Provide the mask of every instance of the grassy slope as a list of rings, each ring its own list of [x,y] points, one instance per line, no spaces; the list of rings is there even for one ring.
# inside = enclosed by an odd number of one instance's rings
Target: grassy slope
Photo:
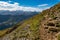
[[[8,31],[12,29],[10,28],[4,30],[0,30],[0,37],[5,35],[7,31],[8,33]]]
[[[18,38],[22,38],[26,37],[24,38],[31,40],[29,39],[34,40],[39,40],[40,39],[39,36],[39,30],[40,22],[44,17],[44,15],[42,14],[38,14],[28,19],[23,21],[21,25],[21,22],[20,22],[16,25],[15,25],[17,28],[13,30],[7,35],[8,37],[10,39],[9,37],[11,36],[13,40],[15,37],[15,39]],[[4,36],[5,38],[6,36],[6,35]]]
[[[21,32],[23,33],[18,35],[18,33],[17,36],[19,36],[19,35],[21,36],[19,37],[26,36],[24,37],[29,36],[29,39],[31,37],[33,39],[37,39],[38,40],[39,38],[39,23],[41,22],[39,22],[41,18],[39,16],[41,15],[37,15],[33,17],[24,21],[22,25],[18,26],[19,27],[15,30],[13,31],[17,33],[17,32],[18,31],[23,31]],[[29,32],[30,30],[30,34]],[[19,25],[19,24],[18,23],[18,25]],[[28,27],[30,28],[27,28]],[[28,29],[25,29],[26,28]],[[26,30],[23,30],[24,29]],[[27,30],[28,30],[28,31],[27,32]],[[12,33],[13,33],[13,32],[12,31]],[[25,34],[25,32],[26,32],[26,33]],[[30,35],[27,35],[28,34]]]

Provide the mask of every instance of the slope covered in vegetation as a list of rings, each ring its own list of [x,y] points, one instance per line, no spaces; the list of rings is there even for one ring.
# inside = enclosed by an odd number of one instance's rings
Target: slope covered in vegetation
[[[15,28],[17,29],[14,28],[14,30],[12,30],[7,34],[0,39],[5,40],[3,39],[12,40],[39,40],[40,39],[39,36],[39,31],[40,19],[42,18],[39,18],[43,16],[41,16],[39,14],[29,19],[22,21],[24,22],[19,23],[13,27],[17,27]]]

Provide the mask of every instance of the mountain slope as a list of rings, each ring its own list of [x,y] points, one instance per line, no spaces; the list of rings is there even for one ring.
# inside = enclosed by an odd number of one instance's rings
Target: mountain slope
[[[49,9],[45,10],[39,14],[36,15],[29,19],[25,20],[22,22],[20,22],[16,25],[9,31],[3,36],[0,38],[0,40],[60,40],[60,3],[58,4],[57,4]]]
[[[60,3],[52,7],[51,8],[46,10],[41,13],[45,15],[44,16],[43,20],[41,21],[40,30],[40,36],[41,40],[60,40],[58,36],[60,33]],[[45,13],[46,14],[44,14],[44,13]]]
[[[20,25],[20,23],[15,26],[16,27],[18,27],[16,29],[12,30],[13,31],[8,33],[10,34],[7,34],[0,39],[5,40],[3,39],[7,40],[5,39],[10,40],[26,40],[24,39],[29,40],[39,40],[39,26],[38,28],[39,24],[39,19],[40,21],[39,16],[41,15],[35,15],[38,17],[33,16],[35,17],[28,19],[23,22],[22,21]],[[37,35],[37,36],[36,37],[36,35]]]

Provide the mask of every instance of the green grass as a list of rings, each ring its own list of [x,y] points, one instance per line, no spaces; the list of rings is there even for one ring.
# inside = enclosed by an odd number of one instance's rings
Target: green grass
[[[58,40],[60,40],[60,33],[58,36]]]
[[[20,26],[16,26],[19,27],[11,33],[15,33],[14,32],[16,33],[16,36],[21,37],[31,38],[33,40],[39,40],[39,30],[40,22],[43,17],[44,16],[39,16],[42,14],[39,14],[35,16],[26,20],[24,20],[22,25],[20,25],[19,24],[21,23],[16,24],[18,25]],[[30,25],[29,26],[30,27],[25,30],[23,30],[27,27],[29,27],[26,25]],[[20,32],[20,33],[17,32],[21,31]],[[11,34],[11,35],[12,35],[12,34]]]

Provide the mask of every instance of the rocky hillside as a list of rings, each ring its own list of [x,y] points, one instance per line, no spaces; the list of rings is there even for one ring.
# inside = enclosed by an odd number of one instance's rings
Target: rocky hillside
[[[43,19],[41,22],[40,29],[40,36],[41,40],[60,40],[60,3],[54,6],[49,9],[46,10],[41,13],[44,14],[44,18]]]
[[[0,40],[60,40],[60,3],[57,4],[49,9],[45,10],[39,14],[36,15],[29,19],[22,21],[24,22],[20,22],[16,25],[12,27],[14,28],[9,28],[7,32],[7,30],[3,30],[1,33],[0,31],[1,35],[0,33],[1,37],[0,35]],[[4,33],[3,34],[3,32],[4,32]]]

